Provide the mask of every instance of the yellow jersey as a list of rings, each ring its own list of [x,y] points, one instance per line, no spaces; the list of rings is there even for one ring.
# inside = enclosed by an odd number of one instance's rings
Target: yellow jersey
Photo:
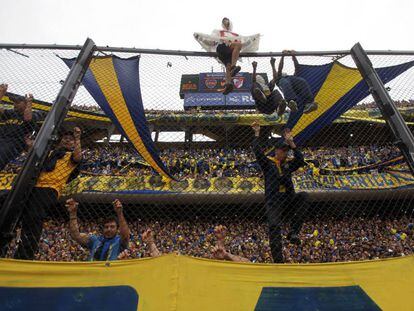
[[[51,188],[57,191],[59,197],[68,180],[71,175],[78,165],[78,163],[73,162],[71,158],[72,156],[72,152],[66,152],[64,156],[56,161],[55,167],[52,171],[48,172],[43,172],[41,173],[37,182],[36,187],[45,188]]]

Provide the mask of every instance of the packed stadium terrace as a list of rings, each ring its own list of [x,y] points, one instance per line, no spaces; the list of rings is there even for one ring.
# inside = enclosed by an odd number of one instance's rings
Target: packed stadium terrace
[[[181,178],[184,177],[193,178],[197,176],[214,177],[261,177],[262,172],[257,164],[253,152],[249,149],[229,149],[213,149],[165,150],[160,153],[161,158],[172,174]],[[153,173],[152,169],[146,166],[142,159],[131,147],[106,145],[92,148],[83,148],[83,163],[81,169],[83,175],[112,175],[147,176]],[[321,169],[325,169],[332,174],[328,169],[357,168],[389,160],[401,156],[398,148],[391,146],[357,146],[359,147],[327,148],[302,148],[306,160]],[[25,153],[22,156],[13,161],[5,168],[5,172],[14,173],[18,171],[25,158]],[[303,174],[311,171],[305,169],[298,172],[298,174]]]
[[[305,222],[299,236],[302,242],[300,246],[288,243],[285,238],[283,250],[286,263],[311,263],[367,260],[392,257],[405,256],[414,253],[414,225],[410,219],[404,217],[397,220],[385,220],[375,217],[368,219],[363,218],[335,220],[313,221]],[[132,233],[127,259],[141,258],[150,256],[148,249],[142,239],[142,232],[150,227],[155,235],[155,241],[161,253],[176,253],[198,257],[213,258],[212,250],[216,242],[214,234],[214,228],[217,223],[200,221],[195,219],[191,221],[142,221],[138,220],[129,222]],[[272,262],[266,224],[255,221],[236,221],[223,219],[222,224],[226,225],[227,231],[225,242],[226,250],[232,253],[246,258],[253,262],[268,263]],[[45,222],[41,238],[39,250],[35,258],[39,260],[50,261],[77,261],[86,260],[88,251],[72,240],[65,220],[50,220]],[[90,221],[81,223],[80,232],[86,232],[97,233],[101,231],[99,222]],[[12,257],[16,249],[17,238],[9,248],[8,257]],[[283,236],[287,236],[287,229],[283,228]]]

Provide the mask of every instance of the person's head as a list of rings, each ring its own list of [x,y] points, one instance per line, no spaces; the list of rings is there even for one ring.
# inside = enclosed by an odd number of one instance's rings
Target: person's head
[[[61,136],[61,140],[58,146],[67,150],[73,150],[75,146],[75,140],[73,132],[69,131],[65,131]]]
[[[13,102],[14,106],[14,110],[19,113],[23,113],[25,110],[27,106],[27,102],[25,98],[23,96],[19,96],[18,95],[14,96],[10,96],[10,100]]]
[[[232,25],[229,19],[230,18],[224,17],[222,20],[222,25],[224,29],[231,31],[232,29]]]
[[[118,223],[115,217],[110,217],[106,219],[105,219],[103,223],[103,236],[108,239],[115,237],[118,231]]]
[[[277,141],[275,147],[275,155],[276,159],[282,162],[283,162],[287,159],[288,153],[290,149],[289,145],[282,139],[282,140]]]

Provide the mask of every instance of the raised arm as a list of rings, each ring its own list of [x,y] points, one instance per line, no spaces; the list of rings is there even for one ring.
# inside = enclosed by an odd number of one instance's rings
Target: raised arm
[[[237,262],[250,262],[248,259],[241,256],[234,255],[229,252],[226,251],[224,243],[225,239],[226,229],[224,226],[220,225],[215,227],[214,232],[216,236],[217,241],[216,246],[212,249],[213,256],[215,259],[232,261]]]
[[[256,161],[258,162],[262,169],[263,170],[265,170],[270,161],[266,156],[263,151],[261,139],[260,134],[260,127],[259,123],[256,121],[252,124],[252,128],[254,132],[254,138],[252,146],[256,157]]]
[[[66,207],[69,213],[70,220],[69,222],[69,226],[70,234],[73,240],[74,240],[81,245],[87,247],[87,246],[89,242],[89,235],[84,233],[80,233],[79,231],[77,217],[77,212],[78,202],[72,199],[68,199],[66,202]]]
[[[286,128],[284,131],[283,135],[285,139],[286,143],[288,143],[294,154],[294,158],[290,163],[290,168],[291,172],[293,172],[302,167],[306,165],[306,163],[303,155],[294,142],[292,133],[291,133],[290,129]]]
[[[130,230],[123,214],[123,207],[121,202],[117,199],[113,202],[114,209],[117,215],[118,219],[120,235],[122,242],[124,245],[128,245],[130,237]]]
[[[82,158],[81,141],[81,131],[79,127],[75,127],[74,130],[75,145],[73,153],[73,161],[75,161],[77,163],[81,162]]]
[[[276,60],[273,56],[270,61],[271,66],[272,68],[273,80],[276,82],[278,78],[278,71],[277,73],[275,66]]]
[[[299,63],[294,50],[291,50],[292,60],[294,64],[295,70],[295,74],[296,76],[299,67]]]
[[[33,95],[31,94],[27,94],[25,98],[26,102],[26,107],[23,113],[23,120],[27,122],[32,121],[32,107]]]
[[[153,257],[157,257],[161,256],[161,252],[158,249],[155,243],[152,230],[151,229],[147,229],[142,235],[142,239],[146,244],[150,253],[150,256]]]
[[[252,77],[252,83],[255,83],[256,81],[256,77],[257,63],[258,62],[254,61],[252,63],[253,70]]]
[[[276,81],[280,79],[282,75],[284,64],[284,56],[282,53],[281,59],[280,59],[277,72]]]

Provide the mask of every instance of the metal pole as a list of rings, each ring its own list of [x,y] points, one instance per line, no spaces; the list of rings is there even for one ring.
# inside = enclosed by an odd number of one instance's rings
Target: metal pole
[[[395,143],[400,149],[413,175],[414,175],[414,137],[397,108],[394,102],[385,88],[385,87],[379,76],[373,67],[371,62],[368,57],[367,54],[358,42],[351,50],[351,54],[359,70],[369,87],[369,89],[384,118],[391,130],[396,140]]]
[[[33,148],[30,152],[21,170],[13,183],[12,188],[6,199],[0,212],[0,220],[1,244],[4,252],[4,246],[7,246],[7,241],[16,224],[31,191],[35,185],[44,162],[51,148],[53,141],[52,137],[56,137],[58,131],[76,94],[78,88],[87,70],[95,49],[95,44],[92,40],[88,38],[85,43],[80,52],[57,96],[55,101],[42,126],[36,138]]]
[[[125,53],[148,54],[174,55],[181,56],[195,56],[208,57],[215,56],[215,53],[211,53],[199,51],[166,50],[158,49],[149,49],[129,48],[119,47],[97,46],[96,50],[104,52],[121,52]],[[65,50],[81,50],[83,46],[77,45],[67,45],[45,44],[22,44],[4,43],[0,45],[0,49],[42,49]],[[350,55],[350,50],[334,50],[332,51],[296,51],[294,55],[301,56],[323,56],[346,55]],[[369,55],[410,55],[414,56],[414,51],[403,51],[381,50],[369,50],[365,52]],[[278,57],[282,56],[283,52],[270,52],[242,53],[240,57],[269,57],[273,56]]]

